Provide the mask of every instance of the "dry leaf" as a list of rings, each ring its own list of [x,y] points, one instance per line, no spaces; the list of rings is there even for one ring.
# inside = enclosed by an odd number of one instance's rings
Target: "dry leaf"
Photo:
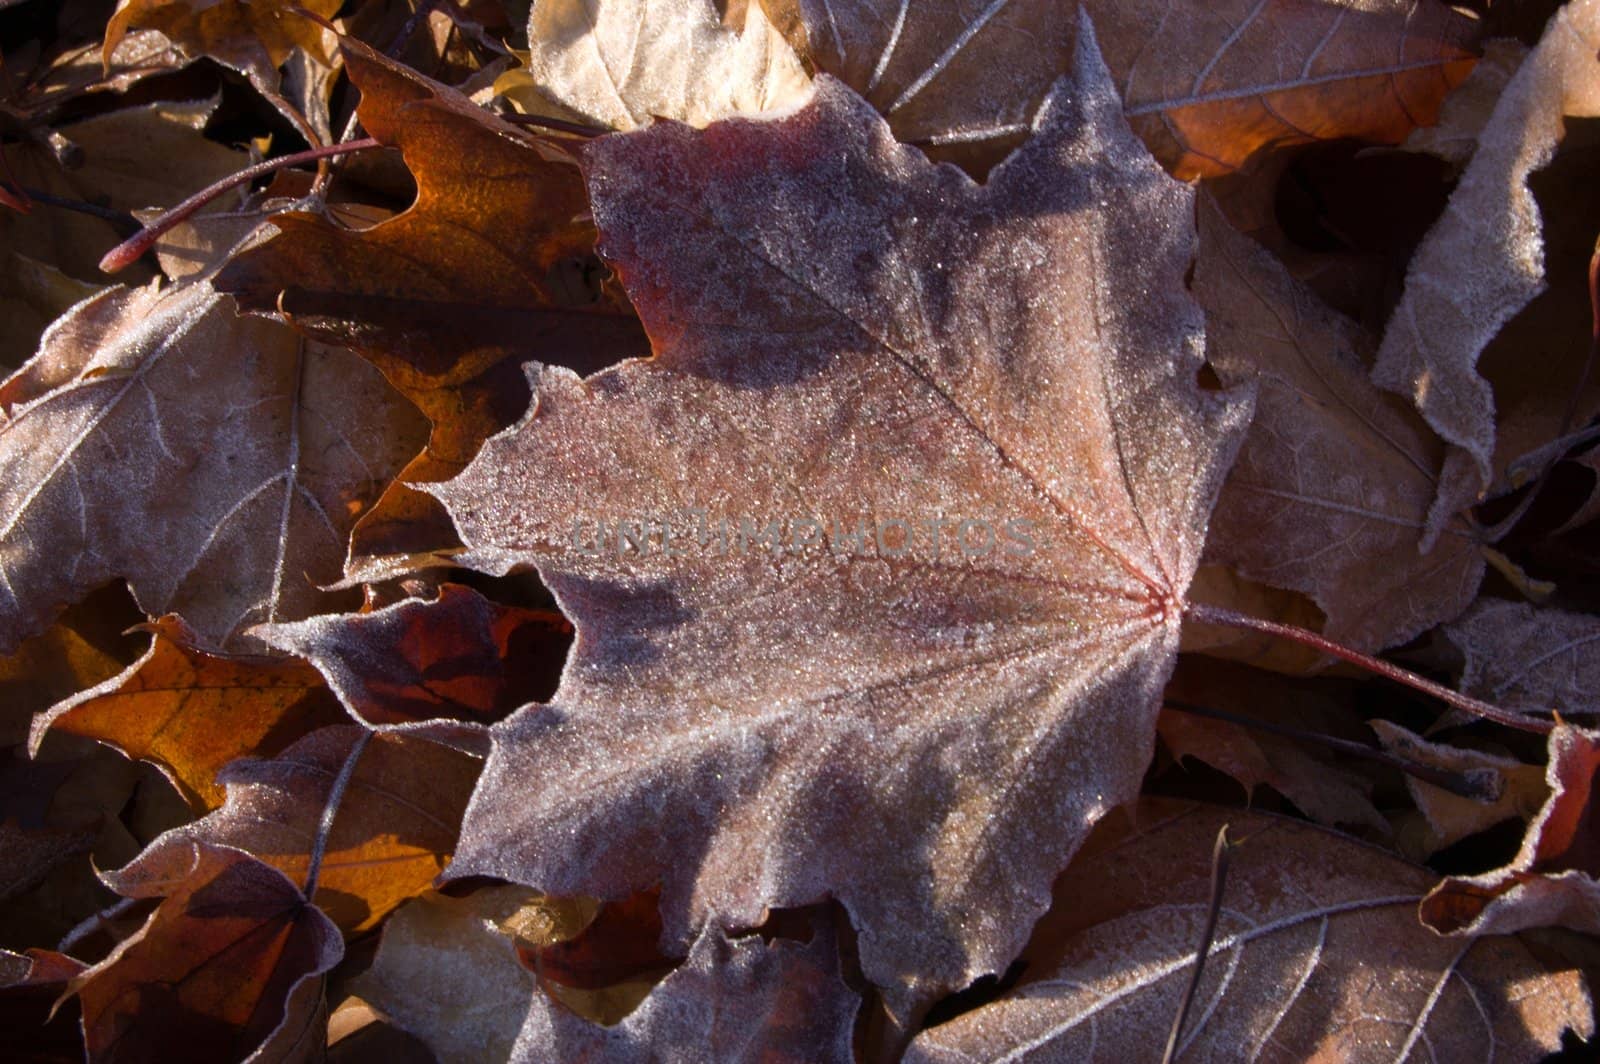
[[[454,546],[453,530],[436,502],[408,485],[447,478],[462,470],[485,438],[513,422],[524,411],[528,396],[519,363],[533,358],[590,369],[644,350],[643,336],[624,300],[583,286],[580,272],[595,238],[581,176],[568,150],[529,137],[450,90],[350,40],[343,44],[348,71],[363,92],[359,116],[373,136],[400,148],[418,183],[418,201],[401,216],[357,232],[316,214],[278,214],[271,221],[281,233],[265,245],[236,257],[216,280],[220,290],[236,293],[247,309],[281,308],[314,335],[358,348],[433,421],[433,436],[353,533],[351,577],[373,578],[371,558],[398,558]]]
[[[1538,47],[1525,60],[1503,92],[1481,134],[1479,147],[1451,198],[1448,209],[1417,250],[1408,271],[1405,291],[1392,317],[1373,368],[1373,378],[1381,387],[1410,398],[1437,433],[1461,450],[1446,469],[1429,527],[1435,534],[1457,509],[1476,500],[1494,476],[1495,404],[1491,388],[1475,369],[1481,353],[1506,323],[1545,287],[1541,213],[1526,180],[1551,161],[1564,132],[1564,117],[1600,117],[1600,0],[1575,0],[1555,13]]]
[[[202,809],[219,807],[225,795],[217,773],[229,762],[248,755],[270,756],[317,727],[338,722],[344,716],[316,670],[302,662],[275,658],[221,657],[199,648],[179,618],[171,614],[146,626],[152,637],[148,652],[127,669],[58,703],[33,721],[31,749],[36,753],[51,729],[99,740],[132,757],[155,763],[193,804]]]
[[[246,1059],[266,1044],[291,1046],[304,1040],[315,1025],[323,975],[344,955],[338,929],[278,871],[235,849],[176,840],[150,849],[130,865],[104,878],[119,893],[131,898],[162,898],[160,905],[141,930],[68,984],[82,1003],[87,1050],[91,1060],[213,1061]],[[287,1052],[266,1059],[294,1059]]]
[[[1418,763],[1483,781],[1495,796],[1491,801],[1480,801],[1458,795],[1411,775],[1406,776],[1407,788],[1429,827],[1421,855],[1427,856],[1510,818],[1530,819],[1549,796],[1542,768],[1508,757],[1452,745],[1431,742],[1383,719],[1368,722],[1386,750]]]
[[[325,29],[317,22],[293,10],[301,7],[325,19],[332,18],[342,5],[342,0],[122,0],[107,26],[103,52],[108,67],[125,34],[138,28],[159,30],[193,57],[208,56],[247,75],[257,86],[273,91],[279,83],[277,71],[296,47],[327,64],[332,58]]]
[[[8,375],[20,366],[36,351],[41,334],[50,323],[77,303],[99,292],[101,287],[77,280],[55,268],[12,251],[0,260],[0,339],[0,373]]]
[[[1447,636],[1464,656],[1461,689],[1503,707],[1541,713],[1554,709],[1566,714],[1600,713],[1600,617],[1488,598],[1480,600],[1468,613],[1445,629]]]
[[[69,200],[82,201],[120,211],[173,206],[187,196],[245,167],[249,156],[203,137],[202,130],[217,106],[216,100],[153,103],[103,114],[64,126],[59,131],[82,152],[82,163],[69,171],[49,152],[33,144],[7,149],[6,157],[19,183]],[[99,258],[131,233],[95,215],[38,206],[27,215],[0,208],[0,247],[22,253],[81,281],[103,284],[109,280],[98,268]]]
[[[1476,593],[1485,565],[1471,524],[1458,517],[1426,554],[1418,548],[1437,489],[1444,448],[1412,410],[1369,383],[1363,361],[1374,345],[1357,324],[1328,309],[1265,251],[1235,231],[1207,199],[1201,209],[1201,250],[1194,291],[1208,315],[1207,358],[1226,382],[1260,381],[1255,419],[1219,499],[1206,546],[1206,559],[1235,567],[1245,577],[1308,594],[1327,617],[1323,634],[1353,648],[1370,652],[1401,643],[1466,609]]]
[[[1471,69],[1476,23],[1435,0],[1087,0],[1102,46],[1135,129],[1162,162],[1181,177],[1213,176],[1234,169],[1263,146],[1342,137],[1397,144],[1417,125],[1431,123],[1444,96]],[[1072,5],[1053,0],[997,0],[984,4],[883,0],[786,0],[799,9],[812,62],[860,90],[888,119],[900,140],[936,146],[957,159],[995,161],[1026,132],[1033,109],[1068,63]]]
[[[854,1060],[850,1037],[860,1000],[840,979],[833,928],[825,921],[806,946],[781,938],[768,942],[755,935],[733,941],[709,924],[692,947],[684,964],[659,983],[639,1008],[613,1027],[603,1027],[578,1018],[537,992],[510,1057],[517,1062],[563,1061],[578,1064],[696,1064],[703,1061],[755,1064],[847,1064]]]
[[[524,887],[498,886],[480,890],[460,899],[432,893],[406,902],[386,923],[373,965],[352,983],[351,990],[410,1033],[422,1039],[442,1064],[469,1064],[507,1060],[537,990],[534,975],[518,962],[512,939],[499,925],[531,911],[537,913],[548,903]]]
[[[1087,825],[1139,786],[1209,503],[1235,443],[1248,403],[1198,389],[1200,315],[1181,284],[1193,247],[1190,190],[1165,176],[1129,131],[1087,29],[1077,73],[1046,104],[1035,138],[982,187],[900,145],[869,107],[830,78],[806,108],[781,120],[720,122],[701,133],[674,123],[594,142],[586,159],[603,242],[655,342],[656,355],[581,381],[562,369],[538,372],[536,407],[517,428],[490,441],[462,477],[437,488],[470,549],[467,562],[496,572],[534,562],[579,632],[557,696],[502,722],[449,875],[492,874],[557,894],[618,898],[661,881],[667,945],[684,947],[710,919],[754,926],[767,908],[838,897],[860,929],[863,968],[903,1006],[1004,968]],[[593,550],[596,521],[666,522],[638,540],[612,533]],[[796,545],[798,519],[813,520],[816,536]],[[923,521],[943,522],[941,552]],[[859,546],[836,532],[864,526]]]
[[[744,3],[742,29],[724,25],[713,0],[538,0],[532,7],[528,32],[530,47],[524,66],[499,78],[494,88],[527,111],[549,113],[551,101],[558,105],[557,115],[571,115],[608,129],[632,130],[661,117],[700,126],[732,115],[784,109],[803,103],[810,93],[810,77],[782,35],[772,26],[759,2]]]
[[[1442,934],[1472,935],[1506,933],[1541,927],[1568,927],[1591,935],[1600,932],[1600,839],[1595,835],[1593,802],[1596,773],[1600,768],[1600,733],[1559,724],[1550,736],[1546,780],[1552,793],[1529,827],[1518,855],[1503,868],[1478,876],[1449,878],[1437,885],[1421,905],[1420,914],[1425,925]]]
[[[907,1064],[979,1060],[1086,1061],[1158,1059],[1189,979],[1209,907],[1212,844],[1224,823],[1235,846],[1210,956],[1177,1054],[1182,1060],[1528,1060],[1559,1047],[1564,1028],[1587,1037],[1595,1027],[1589,997],[1576,971],[1549,972],[1515,939],[1444,940],[1416,924],[1415,906],[1430,877],[1426,871],[1344,837],[1290,819],[1169,800],[1145,800],[1132,813],[1133,828],[1110,820],[1064,878],[1059,907],[1040,924],[1022,983],[1000,1000],[918,1035],[904,1058]]]
[[[559,613],[502,606],[461,585],[446,584],[432,603],[413,598],[369,614],[332,615],[294,623],[256,627],[251,634],[278,649],[306,659],[319,668],[352,715],[365,724],[380,726],[441,719],[494,723],[521,706],[552,694],[571,638],[571,626]]]
[[[1483,132],[1501,95],[1531,49],[1514,39],[1495,39],[1485,42],[1482,56],[1469,75],[1446,98],[1439,110],[1437,124],[1421,126],[1412,131],[1401,146],[1404,150],[1430,153],[1447,161],[1455,167],[1464,167],[1476,152]]]
[[[205,643],[228,646],[252,623],[305,617],[340,602],[313,584],[336,577],[351,524],[420,444],[420,419],[371,367],[353,355],[306,341],[277,322],[238,317],[230,301],[203,284],[165,292],[117,289],[82,304],[51,328],[36,358],[0,386],[0,653],[47,625],[59,608],[114,577],[124,577],[147,614],[180,612]]]
[[[481,761],[460,751],[417,737],[380,733],[364,748],[330,829],[314,900],[339,927],[355,932],[369,930],[399,903],[426,890],[447,862]],[[218,780],[228,788],[224,807],[192,824],[173,829],[151,846],[160,846],[179,839],[243,849],[297,882],[304,882],[313,845],[331,788],[362,729],[345,726],[324,728],[296,742],[274,758],[245,758],[224,769]]]

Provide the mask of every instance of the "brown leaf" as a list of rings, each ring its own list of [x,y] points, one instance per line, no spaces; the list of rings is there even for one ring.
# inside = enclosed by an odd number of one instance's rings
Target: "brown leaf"
[[[1424,765],[1495,782],[1488,787],[1496,795],[1492,800],[1481,801],[1456,794],[1408,774],[1405,784],[1429,828],[1420,856],[1426,857],[1460,840],[1509,819],[1531,819],[1549,794],[1541,767],[1523,763],[1514,758],[1448,744],[1430,742],[1390,722],[1379,719],[1368,722],[1386,750]]]
[[[338,926],[354,933],[373,928],[397,905],[427,889],[455,847],[458,827],[481,764],[479,759],[422,738],[391,733],[376,735],[362,752],[331,826],[314,900]],[[179,839],[243,849],[297,882],[303,882],[329,793],[361,729],[347,726],[322,729],[296,742],[274,758],[249,758],[234,762],[218,776],[228,791],[223,807],[198,821],[169,831],[158,843]]]
[[[1471,70],[1475,23],[1436,0],[1281,0],[1217,3],[1206,0],[1088,0],[1099,38],[1135,129],[1161,161],[1181,177],[1213,176],[1234,169],[1262,146],[1344,137],[1397,144],[1417,125],[1431,123],[1445,94]],[[800,10],[813,63],[861,91],[887,117],[900,140],[931,145],[958,159],[997,159],[1026,133],[1032,110],[1067,64],[1073,22],[1069,5],[1053,0],[902,4],[894,0],[788,0]]]
[[[378,726],[442,719],[494,723],[525,704],[550,697],[571,642],[571,626],[558,612],[502,606],[461,585],[445,584],[433,603],[413,598],[369,614],[330,615],[301,622],[257,627],[251,633],[275,648],[307,659],[320,670],[353,716],[365,723]]]
[[[221,806],[224,794],[217,775],[224,765],[246,755],[270,756],[314,729],[344,719],[336,700],[315,669],[302,662],[275,658],[221,657],[200,649],[180,619],[169,615],[147,626],[153,639],[146,655],[123,671],[66,699],[35,719],[31,744],[35,752],[51,729],[103,741],[129,756],[155,763],[199,809]]]
[[[156,29],[176,43],[192,57],[206,56],[246,74],[259,86],[275,89],[279,81],[276,70],[296,47],[327,63],[332,59],[321,24],[293,11],[301,7],[328,20],[342,7],[342,0],[122,0],[107,26],[103,50],[107,66],[125,34],[134,29]]]
[[[1255,419],[1218,502],[1206,548],[1207,560],[1234,566],[1245,577],[1308,594],[1326,616],[1325,635],[1358,650],[1373,651],[1403,642],[1464,610],[1476,593],[1485,566],[1472,526],[1458,517],[1426,554],[1418,548],[1437,489],[1444,448],[1412,410],[1368,381],[1363,358],[1372,352],[1372,340],[1353,322],[1329,310],[1265,251],[1234,230],[1207,199],[1201,209],[1201,248],[1194,291],[1208,315],[1207,358],[1226,382],[1260,381]]]
[[[0,653],[44,627],[60,607],[114,577],[124,577],[147,614],[181,613],[207,645],[240,646],[242,629],[256,622],[294,619],[342,602],[314,585],[337,577],[348,529],[419,443],[420,419],[371,367],[346,352],[307,342],[279,323],[236,316],[231,302],[201,283],[168,292],[113,290],[80,305],[52,328],[38,356],[0,386]]]
[[[465,466],[485,438],[513,422],[526,408],[527,393],[519,363],[534,357],[587,370],[644,352],[642,334],[624,300],[609,291],[587,288],[582,270],[595,238],[580,172],[566,149],[530,138],[453,91],[348,40],[342,43],[349,73],[363,93],[359,117],[372,136],[400,148],[417,181],[419,197],[409,211],[372,228],[354,232],[311,213],[278,214],[271,218],[280,235],[234,260],[216,279],[220,290],[237,293],[246,309],[283,308],[298,324],[323,338],[355,346],[428,416],[435,426],[426,450],[414,459],[356,530],[351,556],[400,556],[454,546],[454,531],[434,500],[406,485],[449,478]]]
[[[601,907],[592,922],[571,938],[541,945],[518,944],[518,954],[523,964],[544,980],[582,989],[594,989],[636,978],[659,974],[674,964],[674,959],[664,957],[656,946],[662,931],[658,891],[649,890]]]
[[[1497,101],[1531,49],[1514,39],[1495,39],[1484,42],[1483,54],[1468,76],[1447,96],[1439,110],[1437,123],[1420,127],[1412,131],[1401,146],[1404,150],[1430,153],[1444,159],[1455,167],[1464,167],[1477,150],[1484,126],[1488,123]]]
[[[1558,926],[1600,935],[1600,834],[1596,833],[1593,803],[1596,774],[1600,767],[1600,733],[1559,724],[1550,736],[1546,778],[1552,793],[1530,826],[1517,856],[1507,866],[1479,876],[1449,878],[1437,885],[1420,906],[1422,922],[1442,934],[1480,935],[1513,932],[1532,928]]]
[[[243,168],[249,161],[247,154],[207,139],[201,132],[216,107],[216,100],[153,103],[103,114],[57,128],[82,154],[81,164],[68,170],[52,154],[37,145],[7,146],[6,157],[18,182],[52,195],[120,211],[173,206],[187,196]],[[110,279],[98,269],[99,258],[130,234],[102,218],[89,214],[38,205],[27,215],[0,208],[0,249],[20,252],[81,281],[105,285]],[[230,201],[221,198],[210,210],[221,210]]]
[[[1164,709],[1158,722],[1160,736],[1175,759],[1194,758],[1230,776],[1244,788],[1247,802],[1258,785],[1271,786],[1310,818],[1325,825],[1356,825],[1387,835],[1389,825],[1372,802],[1372,781],[1336,760],[1327,749],[1304,740],[1173,709]],[[1312,686],[1253,669],[1187,657],[1181,661],[1163,696],[1167,699],[1273,725],[1286,725],[1313,733],[1360,741],[1366,738],[1360,724],[1332,698]]]
[[[1485,598],[1444,631],[1465,658],[1461,684],[1464,691],[1507,708],[1541,712],[1553,709],[1569,715],[1600,713],[1600,618],[1567,611]]]
[[[339,961],[344,950],[337,928],[280,873],[239,850],[182,840],[156,844],[133,863],[104,878],[124,897],[163,899],[143,929],[70,983],[83,1007],[85,1040],[91,1061],[151,1060],[208,1062],[244,1059],[269,1040],[276,1045],[301,1041],[315,1024],[323,974]]]
[[[563,369],[538,371],[536,407],[515,430],[492,439],[463,476],[434,490],[451,510],[475,565],[497,572],[534,562],[579,631],[558,695],[501,723],[450,875],[489,874],[558,894],[618,898],[661,882],[667,946],[682,949],[709,920],[753,927],[767,908],[839,898],[860,928],[864,970],[904,1005],[1006,967],[1060,867],[1097,816],[1138,789],[1207,510],[1248,405],[1197,388],[1200,319],[1181,282],[1192,251],[1191,192],[1162,173],[1127,128],[1087,29],[1076,77],[1046,104],[1036,137],[983,187],[897,143],[875,113],[835,80],[823,79],[811,105],[783,119],[717,123],[702,133],[671,123],[594,142],[586,158],[604,243],[655,341],[657,354],[582,381]],[[654,531],[618,542],[617,521],[651,522]]]
[[[33,715],[78,692],[111,678],[139,653],[140,641],[124,630],[143,619],[121,587],[98,590],[76,606],[68,609],[54,626],[20,644],[15,653],[0,659],[0,747],[26,743]]]
[[[1557,11],[1540,42],[1507,85],[1480,137],[1480,144],[1442,216],[1419,247],[1408,270],[1406,288],[1379,349],[1372,377],[1381,387],[1411,398],[1431,426],[1459,450],[1444,475],[1430,528],[1436,530],[1459,508],[1476,500],[1494,476],[1495,404],[1492,390],[1476,369],[1480,354],[1504,325],[1545,287],[1544,250],[1539,209],[1526,180],[1550,162],[1563,135],[1565,116],[1600,116],[1600,0],[1576,0]]]
[[[525,66],[498,78],[494,88],[528,111],[547,112],[557,103],[556,117],[568,115],[612,130],[632,130],[664,117],[698,126],[733,115],[781,109],[803,103],[810,92],[810,77],[782,35],[770,24],[759,2],[745,4],[741,29],[725,26],[712,0],[647,0],[643,3],[608,0],[544,0],[532,7],[528,29],[530,53]]]
[[[7,1034],[7,1058],[14,1064],[75,1064],[82,1060],[83,1046],[75,1008],[53,1009],[65,983],[85,967],[72,958],[50,950],[30,949],[23,955],[0,950],[0,1026]]]
[[[851,1043],[853,1022],[861,1000],[841,981],[833,928],[825,921],[806,946],[784,938],[766,942],[756,935],[732,941],[714,926],[707,926],[693,946],[685,963],[659,983],[640,1007],[614,1026],[605,1027],[580,1019],[537,992],[512,1052],[512,1059],[522,1061],[561,1061],[573,1064],[615,1064],[710,1061],[779,1064],[806,1062],[847,1064],[854,1059]]]
[[[1417,925],[1414,906],[1429,879],[1428,872],[1332,832],[1274,816],[1160,799],[1143,801],[1125,822],[1111,817],[1063,879],[1057,908],[1040,924],[1022,983],[998,1001],[920,1034],[904,1058],[908,1062],[975,1060],[1157,1060],[1188,982],[1208,908],[1212,843],[1224,823],[1235,846],[1211,953],[1179,1049],[1180,1059],[1240,1060],[1261,1058],[1291,1060],[1532,1059],[1559,1047],[1564,1028],[1586,1037],[1594,1028],[1591,1003],[1579,972],[1546,972],[1515,938],[1446,941]]]
[[[23,364],[37,349],[40,337],[48,325],[75,304],[101,290],[98,286],[79,281],[55,268],[18,253],[0,253],[0,332],[0,374],[8,375]]]

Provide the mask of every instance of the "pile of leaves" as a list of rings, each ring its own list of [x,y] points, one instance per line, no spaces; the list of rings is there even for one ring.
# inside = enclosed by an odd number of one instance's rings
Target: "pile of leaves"
[[[530,1061],[1523,1060],[1587,1051],[1600,958],[1600,296],[1600,0],[1160,0],[93,0],[0,0],[0,1007],[9,1059]]]

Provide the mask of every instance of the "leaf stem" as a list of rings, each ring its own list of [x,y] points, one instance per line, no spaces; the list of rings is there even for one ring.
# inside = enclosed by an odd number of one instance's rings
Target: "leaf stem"
[[[105,255],[98,266],[106,274],[114,274],[137,260],[165,234],[214,199],[230,189],[247,183],[260,176],[285,168],[334,156],[373,149],[383,146],[374,138],[366,138],[346,143],[320,147],[264,161],[229,176],[196,193],[160,216]]]
[[[498,114],[502,120],[514,125],[542,128],[588,138],[592,138],[604,135],[613,131],[602,127],[594,126],[531,114],[514,113]]]
[[[1307,629],[1257,618],[1235,611],[1205,604],[1191,603],[1185,609],[1186,616],[1197,622],[1269,634],[1295,642],[1355,665],[1392,681],[1433,696],[1453,707],[1518,730],[1547,734],[1553,730],[1553,723],[1513,713],[1492,704],[1460,693],[1386,661],[1354,650]]]
[[[1229,825],[1225,823],[1219,831],[1214,847],[1212,861],[1211,894],[1206,923],[1197,949],[1191,977],[1181,1005],[1170,1031],[1161,1064],[1171,1064],[1179,1050],[1179,1039],[1200,985],[1206,960],[1213,942],[1225,888],[1232,848],[1227,836]]]
[[[369,729],[363,728],[347,755],[343,764],[331,787],[323,808],[309,860],[304,891],[305,898],[310,902],[316,890],[328,839],[340,805],[362,755],[375,733]]]

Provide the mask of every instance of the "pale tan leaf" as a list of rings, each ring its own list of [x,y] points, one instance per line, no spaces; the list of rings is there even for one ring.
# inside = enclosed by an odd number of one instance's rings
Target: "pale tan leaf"
[[[1600,116],[1600,0],[1575,0],[1555,13],[1540,43],[1509,82],[1482,131],[1479,146],[1446,208],[1411,260],[1404,292],[1379,349],[1372,377],[1382,387],[1411,399],[1432,427],[1461,452],[1443,478],[1429,532],[1436,533],[1459,507],[1474,502],[1493,478],[1495,406],[1492,390],[1476,369],[1480,354],[1506,323],[1545,287],[1543,221],[1527,178],[1551,161],[1564,133],[1564,118]]]
[[[1409,774],[1406,778],[1407,788],[1430,828],[1421,856],[1428,856],[1458,841],[1508,819],[1529,819],[1537,812],[1549,793],[1541,766],[1527,764],[1510,757],[1447,744],[1431,742],[1389,721],[1376,719],[1369,722],[1384,748],[1409,760],[1485,782],[1487,791],[1495,796],[1490,800],[1478,800],[1453,793]]]
[[[1558,1047],[1565,1028],[1587,1036],[1594,1026],[1590,997],[1578,971],[1546,971],[1515,938],[1443,939],[1417,923],[1415,906],[1430,879],[1427,871],[1322,828],[1264,814],[1154,798],[1140,803],[1128,821],[1111,817],[1062,881],[1057,908],[1041,924],[1027,956],[1032,963],[1019,986],[1000,1000],[918,1035],[904,1058],[908,1064],[983,1061],[1069,1062],[1073,1064],[1158,1060],[1189,980],[1209,906],[1212,841],[1225,823],[1235,844],[1215,937],[1177,1056],[1183,1061],[1527,1061]]]
[[[168,291],[115,289],[84,303],[50,328],[36,357],[0,386],[0,651],[44,627],[61,607],[117,576],[127,580],[142,609],[153,615],[179,611],[205,642],[229,646],[252,622],[296,619],[341,602],[315,585],[338,578],[350,525],[425,439],[425,424],[369,364],[351,354],[305,341],[280,323],[236,316],[231,300],[200,284]]]
[[[531,110],[542,110],[541,97],[590,122],[615,130],[632,130],[659,116],[700,126],[732,115],[793,107],[810,97],[810,79],[784,37],[769,23],[759,2],[745,5],[742,28],[723,25],[713,0],[539,0],[532,8],[528,30],[530,53],[524,66],[501,77],[494,88]]]
[[[1326,616],[1325,635],[1359,650],[1373,651],[1400,643],[1466,609],[1476,592],[1485,565],[1471,526],[1458,518],[1425,554],[1418,547],[1435,494],[1444,448],[1406,403],[1381,392],[1367,379],[1363,359],[1374,345],[1359,325],[1328,309],[1263,249],[1235,231],[1208,200],[1203,201],[1195,294],[1208,313],[1208,358],[1225,381],[1260,381],[1255,419],[1218,502],[1206,548],[1206,560],[1234,566],[1244,577],[1308,594]]]

